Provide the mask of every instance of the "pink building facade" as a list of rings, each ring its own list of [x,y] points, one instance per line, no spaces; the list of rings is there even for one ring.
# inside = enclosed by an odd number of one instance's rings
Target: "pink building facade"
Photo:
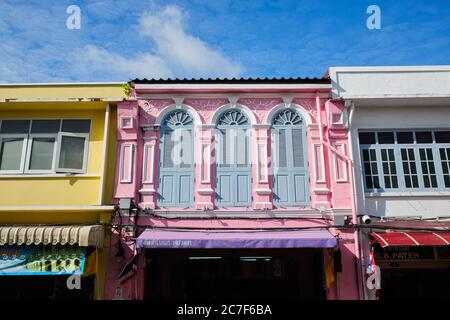
[[[115,197],[120,206],[114,218],[109,265],[104,298],[129,300],[152,299],[255,297],[260,293],[268,297],[275,292],[277,298],[308,299],[362,299],[357,232],[350,226],[356,222],[347,124],[347,112],[342,101],[331,99],[330,79],[250,79],[243,80],[134,80],[131,84],[132,89],[128,100],[118,105],[117,134],[118,138]],[[231,233],[235,232],[229,241],[218,238]],[[340,269],[330,273],[330,266]]]

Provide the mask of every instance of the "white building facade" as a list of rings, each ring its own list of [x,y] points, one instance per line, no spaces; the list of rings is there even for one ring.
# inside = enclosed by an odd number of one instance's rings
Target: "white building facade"
[[[449,298],[446,288],[450,282],[450,235],[449,231],[450,223],[450,66],[409,67],[342,67],[330,68],[334,99],[344,99],[346,106],[355,181],[355,197],[357,212],[360,217],[361,261],[362,272],[366,273],[372,251],[379,268],[377,274],[380,282],[375,285],[371,277],[365,287],[365,299],[422,298]]]

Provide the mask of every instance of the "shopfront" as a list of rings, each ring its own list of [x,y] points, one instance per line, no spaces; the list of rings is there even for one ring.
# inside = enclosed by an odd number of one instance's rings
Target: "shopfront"
[[[137,245],[145,256],[145,286],[144,299],[153,300],[244,300],[254,299],[287,300],[319,300],[327,298],[324,269],[324,249],[336,246],[336,240],[327,230],[305,231],[257,231],[245,232],[236,230],[220,231],[197,230],[193,231],[179,230],[147,230],[137,239]]]
[[[381,287],[378,293],[378,298],[382,300],[415,299],[430,299],[434,300],[445,299],[450,299],[450,291],[448,290],[450,283],[450,233],[446,232],[374,232],[370,234],[376,264],[379,268],[381,280]]]
[[[103,227],[96,225],[86,226],[7,226],[0,227],[0,300],[90,300],[94,298],[95,283],[98,263],[98,257],[97,248],[103,243]]]

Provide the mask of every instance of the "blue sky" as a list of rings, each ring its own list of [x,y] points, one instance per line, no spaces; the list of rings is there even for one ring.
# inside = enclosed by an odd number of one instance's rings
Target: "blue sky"
[[[437,65],[450,64],[450,6],[447,0],[400,0],[392,1],[370,0],[244,0],[175,0],[171,1],[153,0],[91,0],[87,1],[65,0],[0,0],[0,82],[121,81],[125,81],[137,77],[157,78],[194,77],[322,77],[329,66],[395,65]],[[368,5],[377,4],[381,9],[381,30],[369,30],[366,26]],[[81,30],[66,29],[67,9],[71,5],[78,5],[81,10]]]

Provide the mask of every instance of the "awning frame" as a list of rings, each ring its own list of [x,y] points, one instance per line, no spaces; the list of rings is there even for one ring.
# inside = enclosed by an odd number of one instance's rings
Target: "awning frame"
[[[288,229],[281,231],[279,230],[275,231],[268,229],[263,231],[259,230],[246,230],[226,229],[204,230],[205,229],[178,230],[166,228],[160,228],[156,229],[146,229],[136,240],[136,248],[141,249],[149,248],[156,249],[234,249],[257,248],[261,249],[280,248],[331,248],[337,245],[337,238],[329,232],[327,228],[320,228],[312,230],[292,230]]]
[[[0,245],[67,245],[78,245],[84,247],[92,246],[95,247],[102,247],[104,240],[104,225],[73,225],[55,226],[49,225],[45,226],[27,225],[12,225],[10,226],[0,226]]]
[[[384,248],[390,246],[443,246],[450,245],[450,231],[438,231],[434,232],[430,231],[424,232],[426,231],[376,231],[374,232],[370,232],[369,235],[372,239],[378,243]]]

